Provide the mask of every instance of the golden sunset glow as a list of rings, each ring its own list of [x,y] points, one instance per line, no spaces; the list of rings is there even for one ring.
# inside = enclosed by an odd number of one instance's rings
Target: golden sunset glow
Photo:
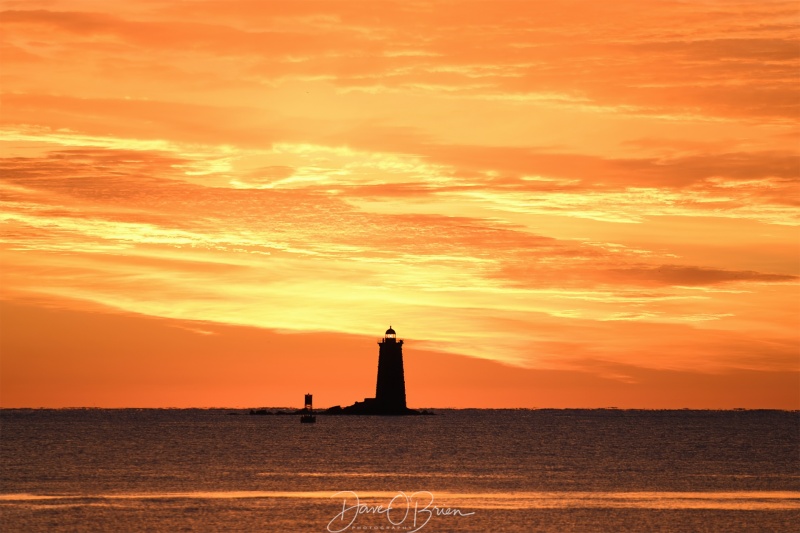
[[[312,389],[321,407],[372,396],[379,335],[391,324],[405,341],[407,396],[412,407],[597,407],[800,408],[799,171],[800,45],[797,2],[552,1],[548,2],[175,1],[9,0],[2,3],[0,150],[2,154],[2,363],[0,401],[3,406],[279,406],[299,404],[302,393]]]

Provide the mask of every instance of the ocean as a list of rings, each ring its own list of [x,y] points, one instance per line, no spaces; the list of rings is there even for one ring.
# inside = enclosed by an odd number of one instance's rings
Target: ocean
[[[5,409],[0,412],[0,530],[7,532],[64,531],[308,531],[491,532],[640,531],[793,531],[800,525],[800,413],[783,411],[499,410],[435,410],[436,416],[396,417],[318,416],[316,424],[299,424],[299,416],[247,416],[247,411],[232,409]]]

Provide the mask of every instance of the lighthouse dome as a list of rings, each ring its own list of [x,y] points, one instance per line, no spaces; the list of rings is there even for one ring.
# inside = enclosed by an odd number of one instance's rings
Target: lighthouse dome
[[[386,335],[396,335],[396,334],[395,330],[390,327],[386,332]]]

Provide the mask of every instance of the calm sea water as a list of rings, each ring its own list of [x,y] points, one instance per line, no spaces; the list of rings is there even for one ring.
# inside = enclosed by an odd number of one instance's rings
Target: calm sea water
[[[301,425],[297,416],[231,416],[232,410],[4,410],[0,411],[0,528],[4,531],[458,531],[793,531],[800,525],[800,413],[772,411],[440,410],[438,416],[393,418],[319,416],[316,425]]]

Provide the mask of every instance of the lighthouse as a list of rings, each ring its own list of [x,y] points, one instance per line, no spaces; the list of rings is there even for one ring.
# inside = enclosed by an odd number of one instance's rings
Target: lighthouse
[[[345,407],[337,406],[329,408],[324,412],[328,414],[361,415],[419,415],[432,413],[407,408],[402,347],[404,341],[398,339],[395,330],[390,326],[383,337],[378,343],[379,347],[378,368],[375,397],[365,399]]]
[[[383,339],[378,342],[379,348],[379,354],[375,401],[379,410],[386,413],[406,413],[406,398],[402,349],[403,341],[397,339],[395,330],[390,326]]]

